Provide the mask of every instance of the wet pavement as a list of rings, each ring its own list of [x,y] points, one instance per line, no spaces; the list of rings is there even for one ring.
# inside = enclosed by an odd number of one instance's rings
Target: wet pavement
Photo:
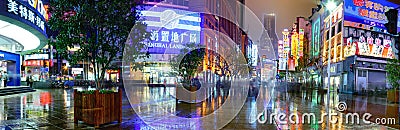
[[[273,115],[281,114],[291,115],[295,114],[299,116],[300,122],[304,120],[300,118],[307,113],[312,113],[316,115],[316,121],[322,120],[320,116],[326,113],[325,109],[326,103],[326,94],[315,90],[311,90],[294,93],[286,93],[281,85],[273,87],[260,86],[257,98],[253,97],[245,97],[239,92],[247,92],[240,90],[230,91],[226,88],[205,87],[203,95],[211,96],[203,101],[197,101],[197,103],[186,103],[183,101],[176,101],[172,94],[177,91],[175,87],[138,87],[141,89],[136,89],[126,88],[123,98],[123,103],[122,107],[123,114],[122,123],[118,124],[117,122],[101,125],[99,129],[174,129],[172,128],[202,129],[219,128],[220,125],[222,129],[269,129],[326,129],[326,118],[321,122],[299,123],[285,123],[289,118],[281,120],[276,118],[269,118]],[[29,93],[14,95],[0,97],[0,128],[9,129],[48,129],[52,130],[61,129],[94,129],[94,127],[80,122],[76,124],[73,123],[73,89],[38,89],[38,91]],[[331,95],[330,106],[331,113],[339,113],[335,118],[339,121],[330,124],[330,129],[399,129],[398,104],[388,103],[385,98],[359,96],[344,94],[338,94],[332,91]],[[374,122],[376,118],[391,117],[395,118],[397,125],[389,125],[367,124],[361,121],[360,124],[345,123],[345,114],[353,112],[361,114],[369,112],[373,115],[370,121]],[[347,105],[347,110],[343,112],[339,112],[335,108],[339,102],[345,102]],[[244,99],[243,104],[229,102],[233,99]],[[129,101],[133,102],[138,101],[141,103],[131,105]],[[226,125],[221,119],[229,120]],[[200,119],[207,118],[212,123]],[[227,118],[231,115],[237,115],[232,118]],[[143,98],[137,98],[140,96],[146,96]],[[237,109],[238,114],[233,113]],[[220,114],[220,110],[226,110]],[[230,106],[225,104],[234,104]]]

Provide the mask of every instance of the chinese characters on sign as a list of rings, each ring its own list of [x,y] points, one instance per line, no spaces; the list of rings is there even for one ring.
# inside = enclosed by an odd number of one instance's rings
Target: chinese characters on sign
[[[318,56],[319,54],[319,50],[320,46],[319,48],[320,40],[320,19],[318,18],[314,23],[313,21],[312,28],[312,45],[311,43],[312,49],[310,53],[313,55],[311,56]]]
[[[298,34],[295,30],[291,36],[291,56],[293,57],[295,65],[297,66],[298,52],[298,40],[299,42],[298,35]]]
[[[286,70],[287,66],[288,57],[290,49],[289,42],[289,33],[288,29],[284,29],[286,30],[282,31],[283,37],[283,51],[282,53],[284,54],[278,54],[280,55],[279,60],[279,70]]]
[[[303,44],[304,40],[303,42],[304,38],[304,29],[299,29],[299,40],[298,55],[299,57],[303,57]]]
[[[26,66],[38,66],[49,65],[49,61],[47,60],[26,60],[28,61],[24,61],[23,65]]]
[[[356,26],[363,26],[362,28],[369,30],[373,29],[378,31],[382,31],[379,29],[383,29],[386,30],[386,28],[383,24],[387,23],[387,19],[384,13],[393,8],[395,8],[399,6],[386,0],[344,0],[345,6],[344,11],[345,15],[344,20],[348,22],[352,22],[356,24]],[[398,30],[400,30],[400,25],[398,25]],[[400,18],[399,21],[397,22],[400,22]],[[375,28],[370,28],[373,27]]]
[[[42,19],[43,16],[37,15],[36,15],[34,11],[30,10],[29,8],[22,4],[17,2],[18,1],[12,0],[8,0],[7,8],[9,13],[19,16],[24,19],[29,21],[33,24],[35,25],[43,31],[45,31],[45,23]],[[29,0],[31,1],[33,0]]]
[[[361,7],[357,9],[359,10],[358,11],[359,15],[368,18],[380,20],[384,20],[386,21],[387,19],[384,13],[394,7],[385,6],[377,2],[375,2],[368,0],[353,0],[353,4],[358,7]]]

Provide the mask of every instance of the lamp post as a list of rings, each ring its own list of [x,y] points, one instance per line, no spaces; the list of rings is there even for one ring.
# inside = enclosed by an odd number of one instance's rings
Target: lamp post
[[[328,47],[328,59],[327,68],[327,79],[328,77],[327,86],[328,87],[327,94],[327,106],[326,104],[327,119],[326,126],[328,130],[329,130],[329,126],[330,114],[329,110],[330,102],[330,78],[331,58],[331,44],[332,28],[331,30],[332,24],[332,16],[331,16],[333,11],[336,7],[336,4],[332,0],[327,3],[326,8],[328,9],[329,13],[328,18],[329,16],[329,26]]]

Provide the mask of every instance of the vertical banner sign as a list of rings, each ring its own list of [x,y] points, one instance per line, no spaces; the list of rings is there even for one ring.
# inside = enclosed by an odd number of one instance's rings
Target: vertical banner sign
[[[286,30],[282,31],[283,37],[283,54],[279,56],[283,56],[279,58],[279,70],[286,70],[287,66],[287,59],[289,55],[290,48],[289,43],[289,33],[288,29],[284,29]]]
[[[320,28],[321,24],[320,22],[320,18],[317,18],[317,20],[314,20],[316,21],[312,23],[312,41],[311,45],[312,47],[311,52],[312,56],[318,56],[319,54],[320,46],[319,48],[320,42]]]
[[[151,34],[151,38],[152,42],[146,43],[148,48],[148,52],[151,54],[179,54],[181,49],[185,47],[189,43],[193,43],[200,44],[201,19],[200,14],[195,12],[192,12],[184,10],[169,8],[158,7],[151,10],[142,11],[143,16],[146,20],[143,22],[147,24],[147,29]],[[150,8],[154,6],[149,6],[146,8]]]
[[[297,51],[298,47],[298,33],[295,31],[294,31],[291,36],[291,55],[294,60],[295,65],[297,66],[297,62],[298,56],[297,57],[298,53],[298,49]]]
[[[298,54],[299,58],[302,57],[303,57],[303,46],[304,42],[303,44],[304,40],[304,29],[299,29],[299,45]]]

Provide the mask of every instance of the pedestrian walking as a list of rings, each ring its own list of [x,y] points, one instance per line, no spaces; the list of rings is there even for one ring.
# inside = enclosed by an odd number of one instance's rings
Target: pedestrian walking
[[[7,71],[4,71],[3,75],[2,78],[3,76],[4,87],[7,87],[8,77]]]
[[[27,85],[32,88],[33,84],[33,78],[30,70],[28,70],[27,79],[26,77]]]

